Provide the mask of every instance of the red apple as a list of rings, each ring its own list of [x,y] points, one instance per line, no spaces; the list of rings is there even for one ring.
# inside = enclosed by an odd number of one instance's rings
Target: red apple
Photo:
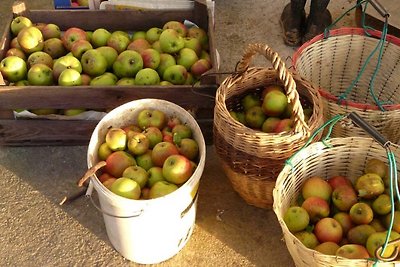
[[[324,199],[329,202],[331,197],[332,191],[332,189],[328,182],[322,178],[317,176],[313,176],[315,177],[311,177],[306,180],[305,181],[302,187],[301,191],[304,198],[305,199],[311,196],[318,196]]]
[[[179,154],[179,152],[177,148],[173,143],[164,141],[155,145],[155,146],[152,151],[152,159],[155,166],[162,167],[164,163],[165,160],[171,155],[175,155]]]
[[[162,168],[163,170],[163,175],[166,180],[171,183],[179,185],[185,183],[191,176],[193,172],[192,164],[191,163],[187,157],[180,155],[171,155],[165,160]]]
[[[125,169],[130,166],[136,165],[136,162],[133,156],[128,153],[124,151],[115,151],[117,152],[113,152],[110,156],[108,156],[106,160],[106,164],[105,168],[106,172],[113,176],[117,178],[122,177],[122,174]]]
[[[331,198],[333,203],[337,208],[338,210],[343,211],[349,211],[352,206],[359,201],[358,200],[357,194],[353,187],[348,185],[343,185],[337,187],[333,190]]]
[[[330,178],[326,181],[331,185],[333,191],[334,190],[339,186],[342,185],[346,185],[353,186],[351,180],[344,176],[334,176]]]
[[[337,256],[339,256],[350,259],[365,259],[370,258],[370,256],[367,249],[364,246],[355,244],[347,244],[342,246],[337,250],[336,255]]]
[[[75,42],[79,40],[88,40],[86,32],[84,30],[77,27],[71,27],[66,30],[62,36],[61,40],[68,51],[71,51],[72,45]]]
[[[303,202],[302,206],[308,213],[310,217],[311,222],[315,223],[316,222],[322,218],[328,217],[330,212],[330,210],[328,202],[320,197],[313,196],[308,198]]]
[[[339,222],[342,227],[343,231],[343,234],[346,235],[349,230],[354,227],[354,225],[349,214],[346,212],[337,212],[333,217],[335,220]]]
[[[314,232],[318,239],[321,243],[330,241],[339,244],[343,237],[343,230],[339,222],[334,219],[330,217],[325,217],[327,218],[323,218],[316,223],[314,228]]]

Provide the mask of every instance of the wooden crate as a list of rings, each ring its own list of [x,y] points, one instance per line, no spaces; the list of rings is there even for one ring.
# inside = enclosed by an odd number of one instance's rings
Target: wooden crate
[[[202,78],[199,86],[107,86],[101,87],[79,86],[75,87],[59,86],[0,86],[0,145],[19,146],[50,145],[86,145],[94,128],[97,124],[98,120],[57,120],[16,118],[13,113],[14,109],[22,108],[26,109],[49,108],[64,109],[82,107],[89,109],[111,109],[130,101],[145,98],[154,98],[168,100],[192,111],[204,134],[207,144],[212,144],[212,129],[214,102],[215,93],[217,88],[217,80],[215,75],[207,75]],[[116,30],[124,30],[128,31],[148,29],[152,27],[161,27],[166,22],[172,20],[184,21],[186,19],[191,21],[208,31],[210,47],[210,54],[213,66],[209,73],[211,74],[217,71],[216,52],[213,33],[214,27],[214,21],[210,11],[204,3],[196,2],[193,10],[175,10],[171,12],[161,10],[153,11],[115,11],[93,10],[26,10],[23,15],[29,17],[33,22],[56,23],[62,30],[76,26],[88,31],[102,27],[111,31]],[[12,37],[8,24],[0,40],[0,60],[4,58]]]

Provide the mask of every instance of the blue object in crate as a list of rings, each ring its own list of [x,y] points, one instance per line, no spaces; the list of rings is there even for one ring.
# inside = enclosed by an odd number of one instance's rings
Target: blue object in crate
[[[88,9],[88,7],[75,7],[71,6],[71,0],[54,0],[54,5],[55,9]]]

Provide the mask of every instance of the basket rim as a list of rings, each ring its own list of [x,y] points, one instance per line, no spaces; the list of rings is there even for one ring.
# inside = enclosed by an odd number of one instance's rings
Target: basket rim
[[[335,29],[328,31],[327,35],[323,33],[316,36],[299,47],[295,52],[293,56],[292,63],[294,70],[296,70],[296,63],[298,59],[304,50],[308,47],[312,45],[321,40],[326,39],[332,36],[356,35],[363,36],[367,38],[380,38],[382,33],[383,32],[375,29],[367,29],[356,27],[340,27],[342,28]],[[340,106],[348,106],[356,108],[362,110],[375,110],[379,111],[380,109],[377,105],[360,103],[352,101],[344,100],[339,100],[339,97],[331,94],[331,93],[320,87],[319,86],[318,90],[322,97],[326,98],[329,102],[336,102]],[[391,43],[395,45],[400,47],[400,38],[389,34],[386,34],[386,42]],[[387,111],[391,111],[395,110],[400,109],[400,104],[389,104],[381,106]]]

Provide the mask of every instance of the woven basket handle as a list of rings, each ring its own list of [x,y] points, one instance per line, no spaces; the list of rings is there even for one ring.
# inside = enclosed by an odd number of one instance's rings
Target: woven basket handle
[[[253,58],[257,53],[265,56],[272,64],[284,86],[289,102],[293,104],[294,124],[294,128],[295,132],[304,132],[308,135],[311,133],[307,124],[304,120],[304,116],[303,109],[300,102],[298,93],[296,89],[296,84],[291,73],[287,69],[284,63],[276,52],[272,50],[269,46],[265,44],[256,43],[254,44],[249,44],[245,50],[244,54],[241,60],[237,66],[237,72],[246,74],[246,70],[248,69],[251,62]]]

